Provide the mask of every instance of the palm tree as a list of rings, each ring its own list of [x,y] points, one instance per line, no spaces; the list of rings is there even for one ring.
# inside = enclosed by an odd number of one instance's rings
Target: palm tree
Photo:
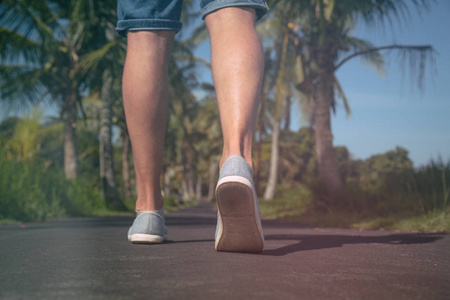
[[[293,14],[289,4],[274,12],[276,17],[268,20],[259,29],[260,33],[263,37],[265,42],[269,41],[273,45],[265,48],[265,58],[266,64],[264,80],[264,94],[259,113],[258,127],[259,131],[258,152],[257,159],[258,163],[257,178],[256,182],[259,182],[259,177],[262,135],[262,119],[264,115],[269,119],[272,126],[271,137],[271,149],[269,174],[263,198],[270,201],[274,198],[278,179],[278,172],[280,145],[280,136],[282,128],[282,121],[290,114],[286,111],[292,95],[295,91],[294,85],[296,76],[295,71],[295,46],[290,32],[293,25],[291,21]],[[266,103],[273,94],[273,104]]]
[[[18,121],[14,127],[13,133],[10,139],[5,142],[6,151],[7,155],[17,160],[26,161],[32,161],[39,151],[41,144],[41,139],[39,135],[42,124],[44,111],[39,106],[35,106],[31,112],[27,112],[25,116]]]
[[[89,22],[89,18],[83,20],[74,15],[80,11],[73,9],[82,1],[29,1],[11,0],[0,3],[0,90],[1,100],[7,103],[12,108],[24,107],[24,103],[35,103],[45,101],[56,103],[59,107],[61,120],[64,120],[64,170],[67,178],[76,178],[78,168],[76,142],[76,122],[81,104],[80,94],[83,89],[83,77],[80,64],[80,56],[88,50],[86,37],[88,31],[83,30],[83,22]],[[77,17],[77,24],[71,21]]]
[[[126,124],[125,115],[124,109],[122,104],[113,107],[114,115],[117,119],[116,124],[120,129],[120,135],[122,143],[121,159],[122,173],[123,190],[124,194],[126,200],[132,200],[131,171],[130,163],[131,147],[131,143],[129,134],[128,129]]]
[[[200,63],[210,68],[210,63],[203,59],[193,55],[193,49],[207,37],[206,26],[203,23],[193,30],[190,36],[184,38],[182,34],[177,34],[172,48],[172,55],[169,64],[169,103],[167,131],[165,140],[164,163],[164,195],[171,194],[170,182],[174,175],[181,179],[179,190],[180,197],[182,201],[196,198],[201,201],[202,178],[202,173],[205,169],[203,153],[205,136],[205,131],[201,119],[207,119],[209,114],[204,115],[204,110],[193,91],[199,88],[196,71]],[[183,13],[181,17],[183,23],[188,24],[198,16],[198,12],[195,8],[197,3],[191,0],[183,1]]]
[[[275,109],[272,124],[273,124],[272,131],[272,139],[271,156],[269,174],[267,185],[263,196],[264,200],[272,200],[275,194],[276,184],[277,184],[279,156],[279,142],[282,116],[285,90],[284,86],[287,82],[286,78],[286,58],[288,49],[289,35],[288,27],[285,26],[284,34],[281,35],[282,39],[282,43],[279,59],[278,69],[275,82]]]
[[[222,143],[221,128],[217,100],[215,96],[214,87],[208,86],[207,88],[210,92],[201,103],[194,125],[199,134],[195,144],[198,150],[199,158],[197,163],[198,167],[198,175],[204,174],[208,182],[208,192],[206,198],[206,202],[212,202],[214,198],[215,186],[217,178],[222,147]],[[200,199],[199,194],[197,191],[197,199]]]
[[[82,29],[91,33],[85,38],[90,40],[90,50],[80,58],[81,66],[86,77],[86,85],[89,87],[91,94],[97,94],[101,99],[99,140],[100,140],[99,158],[100,160],[100,177],[102,184],[102,190],[108,204],[117,208],[123,209],[124,207],[119,195],[115,178],[113,153],[112,132],[113,106],[121,96],[120,81],[125,59],[125,45],[124,41],[117,38],[114,31],[115,23],[117,19],[116,10],[116,1],[99,1],[91,3],[82,1],[74,8],[79,11],[73,15],[79,18],[73,20],[78,24],[84,25]],[[91,23],[82,21],[89,16],[93,16]]]
[[[199,133],[194,123],[199,111],[200,106],[192,91],[198,85],[195,72],[198,59],[193,56],[192,51],[193,45],[190,40],[182,40],[176,38],[173,45],[172,55],[169,64],[169,92],[168,123],[165,141],[164,162],[164,167],[165,195],[170,194],[170,190],[168,187],[171,177],[176,174],[181,170],[181,188],[179,189],[183,202],[196,197],[196,190],[194,186],[197,171],[196,164],[198,157],[198,151],[196,145]]]
[[[339,172],[332,141],[331,118],[331,111],[335,112],[336,106],[336,98],[341,98],[348,110],[347,100],[335,75],[336,71],[347,62],[356,57],[361,57],[379,68],[383,67],[384,57],[382,52],[386,50],[397,50],[403,67],[410,67],[414,71],[410,73],[418,75],[418,86],[422,87],[424,67],[434,56],[435,50],[429,45],[410,46],[396,44],[378,47],[368,41],[359,39],[351,35],[353,26],[358,20],[370,25],[379,22],[383,24],[387,21],[392,22],[393,18],[403,22],[411,6],[420,10],[427,8],[431,1],[421,0],[408,2],[403,0],[382,0],[378,1],[368,0],[339,1],[331,0],[282,0],[273,2],[271,7],[275,10],[290,5],[293,11],[297,12],[296,17],[292,19],[293,24],[291,32],[294,42],[297,46],[296,53],[298,60],[297,67],[302,78],[297,85],[297,89],[308,98],[309,108],[311,112],[311,120],[315,127],[316,147],[320,175],[328,192],[328,203],[332,204],[345,197],[345,187]]]

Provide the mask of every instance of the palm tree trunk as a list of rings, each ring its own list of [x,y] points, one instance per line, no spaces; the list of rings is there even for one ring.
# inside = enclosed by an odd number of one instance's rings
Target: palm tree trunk
[[[255,188],[257,192],[259,189],[260,181],[261,159],[262,145],[263,125],[264,113],[265,109],[264,105],[266,100],[266,96],[265,91],[267,77],[266,73],[269,68],[270,60],[270,53],[271,53],[270,49],[266,49],[264,54],[265,60],[264,58],[265,66],[265,71],[262,84],[262,92],[261,101],[259,107],[257,122],[258,141],[256,147],[257,154],[255,167],[256,171],[255,178]]]
[[[196,187],[196,197],[197,201],[202,202],[203,198],[202,197],[202,177],[199,173],[197,176]]]
[[[285,103],[283,115],[284,117],[284,130],[289,130],[291,121],[291,116],[290,114],[292,102],[291,100],[291,96],[289,96],[285,98]]]
[[[283,87],[285,83],[285,66],[287,50],[289,39],[289,30],[286,30],[284,36],[281,54],[276,82],[275,108],[272,135],[271,155],[270,164],[269,176],[267,184],[266,189],[263,196],[264,200],[268,201],[273,199],[275,195],[277,181],[279,157],[279,145],[280,131],[281,121],[283,117],[284,98],[283,91]]]
[[[255,188],[257,192],[259,190],[260,180],[261,161],[262,143],[262,135],[263,131],[262,120],[262,116],[264,108],[264,96],[261,102],[262,102],[260,108],[258,119],[258,126],[257,124],[258,132],[258,140],[256,146],[256,152],[257,150],[255,169],[256,169],[255,180]]]
[[[65,177],[69,179],[75,179],[77,176],[77,170],[78,166],[76,146],[76,128],[77,112],[77,108],[76,104],[78,95],[76,90],[72,90],[65,96],[63,105],[62,110],[63,110],[64,126],[64,167]]]
[[[214,200],[215,190],[216,178],[219,166],[219,162],[215,159],[213,159],[210,164],[209,173],[209,180],[208,195],[206,199],[207,202],[211,202]]]
[[[190,200],[189,187],[188,178],[187,180],[186,172],[183,176],[181,184],[182,194],[182,201],[185,202]]]
[[[132,194],[130,180],[130,165],[129,161],[130,153],[130,139],[129,134],[126,128],[125,128],[123,129],[122,130],[122,140],[123,144],[122,151],[122,176],[124,187],[124,189],[125,199],[130,200],[132,199]]]
[[[345,188],[339,173],[335,152],[333,146],[333,138],[331,128],[331,122],[330,105],[333,95],[333,78],[331,73],[327,72],[320,72],[317,77],[315,89],[315,104],[314,115],[315,129],[316,149],[318,160],[319,172],[327,190],[328,198],[327,200],[332,204],[344,199],[338,199],[345,195]]]
[[[189,146],[187,142],[186,143],[186,160],[184,178],[186,181],[186,186],[187,190],[188,200],[195,198],[194,179],[194,166],[193,168],[194,162],[194,154],[192,150]]]
[[[188,173],[188,187],[189,199],[194,199],[196,195],[195,196],[194,181],[194,174],[193,169],[191,166]]]
[[[106,70],[103,77],[103,85],[101,91],[102,106],[100,112],[100,149],[99,153],[100,157],[100,174],[102,185],[102,190],[107,203],[113,207],[121,209],[125,208],[123,203],[119,196],[115,180],[113,160],[112,137],[112,98],[111,94],[112,84],[112,78]]]
[[[164,174],[164,196],[170,196],[171,192],[170,186],[171,178],[171,170],[170,166],[167,166],[165,171]]]
[[[274,124],[272,132],[272,140],[271,151],[270,166],[269,175],[267,185],[263,196],[264,200],[268,201],[273,199],[275,194],[276,188],[278,170],[279,152],[279,141],[281,120],[279,119],[274,121]]]

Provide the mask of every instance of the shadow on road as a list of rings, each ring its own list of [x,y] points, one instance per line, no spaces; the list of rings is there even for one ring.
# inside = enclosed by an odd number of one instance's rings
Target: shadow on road
[[[189,243],[196,243],[209,242],[213,242],[216,240],[212,239],[203,239],[201,240],[180,240],[182,241],[168,240],[164,241],[164,243],[169,244]]]
[[[328,248],[342,247],[345,244],[388,244],[393,245],[416,244],[432,243],[442,238],[442,236],[435,234],[422,234],[412,233],[410,234],[396,234],[381,236],[370,236],[326,235],[274,235],[264,236],[267,241],[295,241],[299,242],[278,248],[263,251],[262,255],[279,256],[283,256],[294,252],[323,249]]]

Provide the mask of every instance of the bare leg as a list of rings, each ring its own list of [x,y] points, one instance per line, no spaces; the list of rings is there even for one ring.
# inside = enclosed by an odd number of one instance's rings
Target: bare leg
[[[217,95],[224,141],[224,146],[220,166],[224,163],[228,156],[235,154],[241,154],[253,169],[252,152],[252,142],[260,96],[264,64],[261,44],[255,29],[255,9],[234,7],[225,8],[210,14],[205,19],[211,39],[212,63],[213,77]]]
[[[140,31],[128,33],[128,47],[123,79],[123,98],[127,124],[133,148],[133,156],[137,182],[138,194],[136,205],[136,210],[154,210],[159,209],[164,205],[160,187],[160,174],[162,166],[164,138],[167,115],[167,101],[168,85],[167,78],[169,54],[175,31]]]

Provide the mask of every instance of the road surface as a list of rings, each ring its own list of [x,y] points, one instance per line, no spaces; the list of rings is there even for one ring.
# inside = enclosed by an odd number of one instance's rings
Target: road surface
[[[215,212],[207,205],[201,205],[181,211],[167,214],[166,220],[169,232],[169,242],[159,245],[135,245],[128,242],[126,236],[133,217],[84,218],[19,225],[0,225],[0,299],[450,299],[450,234],[425,234],[385,231],[324,228],[309,228],[277,221],[263,221],[266,247],[261,255],[216,252],[214,248]]]

